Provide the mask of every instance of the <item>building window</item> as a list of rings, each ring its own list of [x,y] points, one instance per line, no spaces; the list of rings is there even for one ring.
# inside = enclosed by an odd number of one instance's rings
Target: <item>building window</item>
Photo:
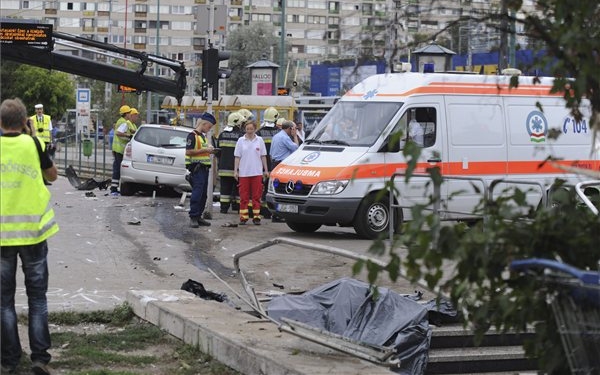
[[[97,9],[98,11],[107,12],[111,11],[110,3],[106,2],[96,3],[97,7]]]
[[[254,22],[272,22],[271,20],[271,16],[270,14],[266,14],[254,13],[251,16],[251,21]]]
[[[171,30],[182,30],[184,31],[189,30],[187,31],[192,30],[192,24],[191,22],[181,21],[175,21],[171,22]]]
[[[51,17],[47,17],[42,20],[43,23],[52,25],[55,28],[57,25],[57,18]]]
[[[188,15],[192,13],[191,7],[189,6],[178,5],[174,5],[172,6],[171,7],[171,14],[175,14]]]
[[[286,1],[286,7],[291,8],[306,8],[306,0],[290,0]]]
[[[323,10],[327,9],[327,6],[326,1],[322,0],[321,1],[317,0],[308,0],[307,4],[307,8],[310,9],[323,9]]]
[[[135,4],[134,7],[134,12],[137,13],[146,13],[147,11],[147,5],[145,4]]]
[[[307,45],[306,48],[307,53],[310,54],[317,54],[322,55],[326,53],[326,51],[325,46],[311,45]]]
[[[142,35],[138,36],[134,36],[133,40],[135,44],[146,44],[147,39],[146,36],[141,36]]]
[[[160,21],[160,29],[167,30],[169,29],[169,22],[167,21]],[[149,28],[152,29],[156,29],[157,21],[149,21]]]
[[[81,9],[85,11],[95,11],[96,9],[96,5],[98,4],[91,2],[83,2],[85,3],[81,3]]]
[[[288,23],[299,23],[303,24],[306,22],[305,19],[305,15],[296,15],[286,14],[286,18]]]
[[[339,25],[340,22],[340,18],[338,17],[328,17],[328,24],[331,25]]]
[[[6,9],[11,9],[16,10],[21,9],[21,6],[20,1],[16,0],[5,0],[7,1],[2,1],[2,6],[3,10]],[[4,13],[3,16],[5,15]]]
[[[360,26],[360,18],[358,17],[344,17],[342,20],[342,24],[346,26]]]
[[[81,9],[80,4],[82,3],[64,2],[59,2],[59,6],[60,6],[59,10],[64,11],[80,11]]]
[[[326,20],[327,21],[325,16],[308,16],[307,19],[307,23],[310,24],[326,24]]]
[[[190,37],[172,37],[171,39],[171,43],[169,43],[173,46],[190,46],[192,43],[192,41]]]
[[[79,18],[75,18],[61,17],[59,20],[59,27],[79,28],[80,26],[80,20]]]
[[[320,30],[310,30],[306,31],[306,38],[309,39],[315,40],[319,40],[323,39],[324,35],[324,31]]]

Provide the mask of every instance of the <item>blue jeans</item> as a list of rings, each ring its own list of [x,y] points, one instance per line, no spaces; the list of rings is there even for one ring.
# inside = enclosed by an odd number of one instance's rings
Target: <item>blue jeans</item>
[[[204,168],[199,168],[191,174],[191,179],[192,191],[190,201],[190,206],[189,217],[192,219],[196,219],[201,218],[204,211],[207,199],[207,189],[209,177],[209,171],[208,167]]]
[[[48,287],[47,241],[35,245],[21,246],[5,246],[0,248],[1,256],[1,308],[0,312],[1,328],[1,362],[4,367],[15,368],[19,363],[22,352],[18,331],[17,318],[15,307],[17,256],[20,257],[25,278],[26,291],[28,298],[28,332],[29,336],[32,362],[41,362],[45,364],[50,363],[51,356],[47,351],[51,344],[48,323],[48,312],[46,295]]]

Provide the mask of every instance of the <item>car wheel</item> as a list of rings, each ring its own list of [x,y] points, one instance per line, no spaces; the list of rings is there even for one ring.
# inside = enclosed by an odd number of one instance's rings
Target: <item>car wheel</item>
[[[287,220],[286,219],[286,223],[289,228],[296,232],[303,233],[312,233],[319,229],[321,226],[321,224],[311,223],[307,223],[291,222]]]
[[[385,237],[388,233],[390,221],[390,217],[389,204],[387,199],[375,199],[375,195],[371,194],[363,199],[357,211],[354,221],[354,228],[356,232],[360,237],[368,239],[375,239]],[[403,219],[401,210],[399,209],[394,211],[394,223],[396,227],[396,231],[400,228]]]
[[[135,184],[129,183],[121,182],[120,187],[120,192],[122,196],[129,196],[133,195],[137,191],[136,188]]]

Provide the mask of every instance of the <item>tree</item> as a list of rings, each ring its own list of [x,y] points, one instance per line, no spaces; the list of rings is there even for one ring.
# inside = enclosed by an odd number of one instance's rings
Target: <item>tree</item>
[[[227,84],[227,93],[234,94],[251,94],[251,80],[250,71],[246,66],[255,62],[265,57],[269,60],[272,50],[273,56],[277,56],[278,50],[278,40],[274,35],[274,29],[272,25],[267,23],[253,23],[252,25],[240,27],[229,35],[227,41],[227,50],[231,51],[231,56],[229,60],[229,67],[232,71],[231,77],[226,80]]]
[[[354,266],[357,273],[363,266],[368,268],[370,282],[374,283],[380,273],[385,272],[394,281],[402,269],[412,281],[425,280],[430,288],[446,292],[464,318],[475,329],[479,339],[492,325],[502,331],[514,330],[523,331],[529,326],[535,326],[535,337],[525,343],[526,353],[533,358],[538,358],[541,371],[549,373],[568,373],[568,363],[561,347],[556,324],[546,302],[547,285],[536,278],[525,278],[510,272],[508,266],[511,260],[535,257],[558,259],[581,269],[589,267],[596,269],[600,254],[600,238],[597,233],[600,218],[578,204],[573,193],[565,189],[553,195],[556,205],[550,209],[527,206],[525,192],[517,189],[491,204],[482,204],[475,213],[488,217],[484,228],[482,221],[471,227],[464,224],[442,226],[439,218],[425,210],[426,205],[417,205],[411,209],[413,220],[403,224],[403,234],[395,239],[389,249],[383,241],[375,241],[371,247],[372,252],[379,254],[389,251],[389,264],[382,269],[373,264],[359,262]],[[600,64],[600,25],[596,21],[600,15],[600,4],[596,2],[574,2],[567,0],[538,0],[535,12],[525,13],[521,19],[512,15],[521,12],[522,1],[503,0],[504,13],[497,10],[480,16],[477,21],[494,23],[503,34],[511,32],[511,23],[521,23],[527,37],[544,51],[543,57],[536,62],[537,66],[551,72],[555,78],[553,90],[563,96],[569,109],[576,118],[582,117],[581,106],[589,102],[591,127],[597,132],[599,128],[600,94],[600,76],[597,71]],[[407,147],[404,152],[408,162],[407,175],[414,172],[420,149],[416,147]],[[441,171],[437,168],[430,168],[429,172],[433,183],[440,183]],[[408,248],[408,255],[402,260],[397,250],[400,245]],[[444,274],[444,265],[455,264],[451,274]],[[519,85],[518,76],[513,76],[512,85]],[[562,181],[555,181],[559,188]]]
[[[2,99],[20,97],[30,112],[33,113],[33,108],[35,104],[40,103],[44,104],[44,112],[54,118],[60,117],[66,110],[75,106],[75,87],[73,81],[69,75],[62,72],[52,71],[27,65],[2,60],[1,74],[2,82]]]

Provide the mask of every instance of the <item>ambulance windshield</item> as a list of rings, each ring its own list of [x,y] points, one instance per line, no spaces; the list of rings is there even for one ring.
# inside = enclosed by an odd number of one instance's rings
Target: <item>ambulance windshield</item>
[[[351,146],[368,147],[372,146],[402,106],[401,102],[362,102],[340,101],[331,109],[315,128],[308,138],[305,143],[309,144],[313,143]]]

